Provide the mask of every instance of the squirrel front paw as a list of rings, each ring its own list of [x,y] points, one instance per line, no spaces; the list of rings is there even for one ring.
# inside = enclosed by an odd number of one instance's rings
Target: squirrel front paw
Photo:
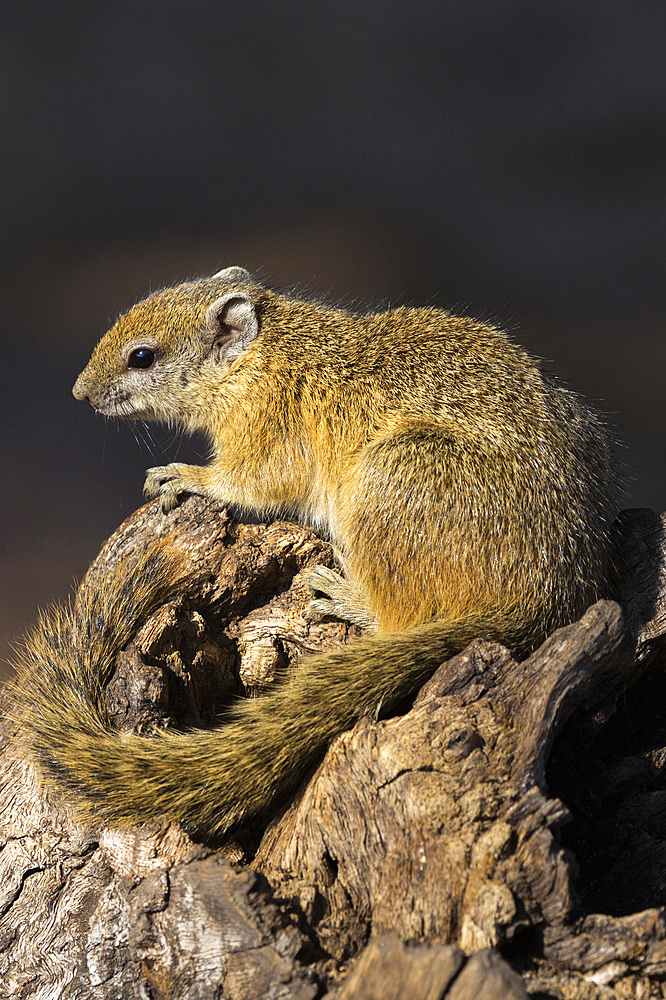
[[[200,490],[196,481],[192,474],[192,467],[181,463],[173,463],[166,466],[149,468],[147,472],[143,490],[144,496],[148,499],[160,496],[162,512],[167,513],[178,505],[180,493],[199,493]]]

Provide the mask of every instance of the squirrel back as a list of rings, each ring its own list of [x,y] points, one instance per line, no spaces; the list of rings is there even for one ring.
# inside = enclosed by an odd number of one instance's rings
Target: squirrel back
[[[220,831],[267,805],[319,755],[333,736],[362,716],[396,704],[447,657],[481,634],[527,653],[554,628],[574,620],[593,600],[606,595],[613,475],[608,437],[601,419],[557,383],[501,330],[436,309],[399,308],[363,316],[274,293],[258,285],[240,267],[156,293],[129,310],[100,341],[73,391],[105,414],[166,421],[208,433],[214,456],[208,467],[175,464],[147,471],[146,493],[160,496],[166,513],[189,491],[262,513],[291,515],[328,535],[341,552],[346,576],[315,570],[311,589],[326,596],[311,602],[310,617],[333,613],[379,633],[338,652],[307,658],[265,697],[237,705],[224,725],[217,730],[121,738],[109,727],[99,695],[112,654],[94,636],[62,672],[44,630],[27,657],[47,662],[36,681],[25,669],[25,701],[33,705],[26,724],[43,769],[82,795],[100,815],[117,822],[161,815]],[[135,622],[146,614],[153,600],[151,586],[131,588],[132,571],[119,566],[89,620],[107,620],[120,645],[128,639],[116,593],[124,594]],[[159,555],[147,575],[168,582],[168,560]]]

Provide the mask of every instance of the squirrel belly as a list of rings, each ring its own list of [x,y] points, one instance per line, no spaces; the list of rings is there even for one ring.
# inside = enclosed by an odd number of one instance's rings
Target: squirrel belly
[[[321,755],[333,737],[362,716],[393,708],[449,657],[480,635],[525,653],[555,628],[573,620],[594,600],[607,595],[614,480],[608,436],[602,420],[550,377],[501,330],[435,309],[400,308],[363,316],[274,293],[234,266],[207,278],[157,292],[131,309],[102,337],[73,391],[108,416],[157,420],[205,431],[214,457],[206,467],[178,464],[148,470],[145,493],[159,498],[166,513],[190,492],[257,512],[292,516],[324,532],[341,551],[346,576],[322,569],[313,573],[312,589],[324,594],[306,612],[312,618],[330,613],[368,627],[375,633],[338,651],[306,657],[262,698],[236,704],[218,729],[142,737],[116,733],[108,723],[101,695],[114,656],[169,586],[171,556],[160,547],[137,569],[118,564],[100,592],[88,599],[82,625],[61,611],[36,630],[26,649],[26,664],[19,679],[28,741],[45,773],[80,796],[83,808],[117,824],[164,816],[218,834],[271,804]]]

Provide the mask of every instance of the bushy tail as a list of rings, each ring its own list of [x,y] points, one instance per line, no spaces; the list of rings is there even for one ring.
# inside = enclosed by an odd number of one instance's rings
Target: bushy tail
[[[82,798],[82,811],[116,825],[162,817],[211,834],[222,833],[267,806],[321,756],[333,737],[363,716],[393,706],[422,683],[440,663],[481,634],[507,637],[505,626],[490,629],[488,621],[434,622],[393,634],[381,634],[331,652],[306,657],[261,698],[237,702],[218,729],[159,733],[149,738],[116,732],[109,724],[103,702],[103,690],[116,652],[130,640],[139,625],[165,598],[175,568],[164,546],[137,565],[119,562],[110,580],[82,599],[76,609],[57,609],[44,618],[26,642],[15,686],[26,740],[44,772]]]

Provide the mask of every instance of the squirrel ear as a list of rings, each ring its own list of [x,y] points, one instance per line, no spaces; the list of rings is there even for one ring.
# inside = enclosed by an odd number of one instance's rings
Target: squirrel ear
[[[216,362],[220,363],[233,360],[245,351],[256,337],[259,331],[258,321],[254,304],[249,295],[241,292],[229,292],[212,303],[207,312],[207,329],[209,336],[210,352]]]
[[[243,282],[252,280],[249,272],[240,266],[229,266],[212,275],[213,278],[221,278],[231,282]]]

